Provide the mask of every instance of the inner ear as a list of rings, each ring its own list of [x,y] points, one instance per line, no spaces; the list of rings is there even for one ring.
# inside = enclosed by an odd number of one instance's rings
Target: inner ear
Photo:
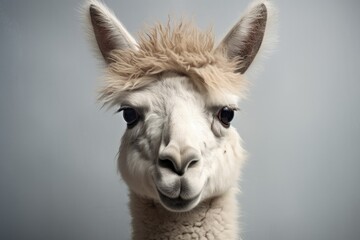
[[[242,74],[245,73],[253,61],[259,50],[262,44],[265,32],[268,14],[268,10],[265,4],[261,3],[252,8],[242,17],[240,21],[235,24],[235,25],[225,37],[218,47],[224,51],[229,59],[235,59],[239,61],[236,71]]]
[[[100,51],[104,59],[107,63],[108,63],[112,62],[109,56],[110,52],[118,47],[116,42],[112,38],[112,34],[108,26],[106,26],[106,22],[105,22],[101,13],[98,8],[94,5],[91,5],[89,10],[91,18],[91,22],[96,40]]]
[[[243,19],[241,24],[245,25],[248,25],[248,30],[242,42],[242,45],[240,45],[239,49],[234,48],[234,52],[229,53],[231,58],[238,56],[240,56],[243,62],[242,67],[238,68],[238,72],[244,74],[253,61],[259,50],[262,43],[266,27],[267,17],[267,10],[265,4],[260,4],[257,8],[253,10],[255,17],[248,19]]]
[[[113,13],[103,4],[97,1],[92,1],[88,7],[89,21],[89,26],[94,37],[101,54],[106,63],[110,64],[113,60],[111,57],[111,52],[116,49],[137,49],[137,45],[136,42],[128,32],[117,19]]]

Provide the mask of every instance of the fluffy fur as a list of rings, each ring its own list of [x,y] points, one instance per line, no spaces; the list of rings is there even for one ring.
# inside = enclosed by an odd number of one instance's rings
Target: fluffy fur
[[[133,235],[134,239],[147,239],[151,240],[168,239],[176,239],[183,240],[198,239],[209,240],[218,239],[225,240],[237,239],[239,228],[237,221],[236,191],[230,190],[225,194],[215,198],[203,201],[199,206],[190,213],[179,213],[175,214],[165,210],[160,204],[137,196],[132,193],[130,197],[131,201],[130,206],[131,214],[138,217],[134,218],[132,222],[133,228]]]
[[[118,165],[122,177],[129,187],[131,193],[130,204],[134,239],[189,239],[193,235],[198,237],[193,239],[236,239],[237,233],[237,209],[235,195],[237,191],[237,182],[245,157],[244,151],[240,144],[241,140],[234,127],[225,128],[216,116],[221,106],[231,106],[236,107],[237,97],[230,94],[217,99],[211,96],[202,95],[196,88],[189,78],[175,74],[167,73],[162,75],[159,79],[140,91],[131,91],[122,96],[119,100],[123,105],[130,105],[140,111],[144,119],[124,134],[119,152]],[[180,163],[186,160],[190,148],[198,160],[197,164],[187,170],[185,174],[180,177],[159,164],[163,155],[169,155]],[[161,195],[165,195],[175,201],[179,197],[192,200],[189,204],[179,209],[174,207],[171,203],[162,200]]]
[[[198,29],[189,22],[169,22],[166,26],[159,24],[139,36],[138,49],[117,49],[113,51],[111,57],[114,61],[109,66],[108,71],[108,75],[106,84],[101,93],[100,99],[107,103],[111,102],[124,91],[133,90],[143,87],[157,79],[158,74],[168,71],[174,72],[188,76],[201,91],[215,92],[220,90],[234,94],[240,95],[244,93],[246,89],[246,82],[243,76],[235,72],[237,66],[241,60],[237,59],[228,59],[222,50],[216,50],[214,46],[214,38],[213,34],[210,30],[203,32]]]
[[[266,0],[255,1],[252,6],[218,46],[214,47],[214,37],[211,31],[201,32],[189,22],[169,23],[165,25],[159,24],[139,36],[139,42],[135,41],[112,13],[101,3],[91,0],[88,6],[87,18],[92,37],[105,61],[107,74],[105,85],[101,91],[100,98],[105,104],[116,105],[133,109],[139,117],[135,124],[129,125],[122,138],[118,159],[118,168],[130,191],[130,208],[132,217],[133,239],[237,239],[238,233],[236,194],[238,190],[237,183],[245,157],[240,137],[234,128],[221,122],[220,114],[224,107],[235,110],[246,89],[246,82],[243,74],[251,64],[265,40],[267,25],[272,9]]]

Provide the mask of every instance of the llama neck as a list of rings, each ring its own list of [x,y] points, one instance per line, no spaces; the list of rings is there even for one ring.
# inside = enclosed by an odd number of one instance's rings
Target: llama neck
[[[223,195],[205,201],[201,203],[194,209],[188,212],[182,213],[176,213],[170,212],[160,205],[152,200],[142,198],[132,193],[130,195],[130,209],[132,216],[133,240],[154,239],[225,239],[229,240],[237,238],[237,217],[236,190],[232,189]]]

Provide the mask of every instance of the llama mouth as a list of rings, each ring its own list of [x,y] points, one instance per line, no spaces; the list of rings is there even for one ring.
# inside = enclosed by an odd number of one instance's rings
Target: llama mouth
[[[192,209],[198,204],[200,200],[201,192],[197,195],[194,197],[190,199],[184,199],[181,197],[172,198],[168,197],[163,194],[158,190],[158,193],[160,198],[160,202],[164,207],[170,211],[177,212],[184,212],[188,211]]]

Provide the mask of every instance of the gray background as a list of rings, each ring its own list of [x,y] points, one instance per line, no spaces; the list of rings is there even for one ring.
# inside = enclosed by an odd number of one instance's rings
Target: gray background
[[[96,102],[96,92],[102,67],[92,54],[81,25],[78,10],[80,2],[73,0],[52,1],[46,0],[0,0],[0,239],[129,239],[130,233],[127,190],[116,171],[115,157],[124,125],[121,116],[102,110]],[[360,26],[360,1],[310,0],[297,1],[275,0],[280,11],[279,24],[280,42],[271,57],[263,62],[264,70],[253,79],[250,98],[241,104],[242,111],[236,116],[236,124],[249,152],[249,159],[244,170],[241,185],[242,193],[240,197],[243,238],[249,240],[267,239],[360,240],[360,66]],[[217,37],[223,36],[248,4],[247,0],[225,1],[131,1],[107,0],[107,4],[113,9],[132,34],[136,34],[146,23],[167,20],[168,14],[192,16],[203,29],[213,23]]]

